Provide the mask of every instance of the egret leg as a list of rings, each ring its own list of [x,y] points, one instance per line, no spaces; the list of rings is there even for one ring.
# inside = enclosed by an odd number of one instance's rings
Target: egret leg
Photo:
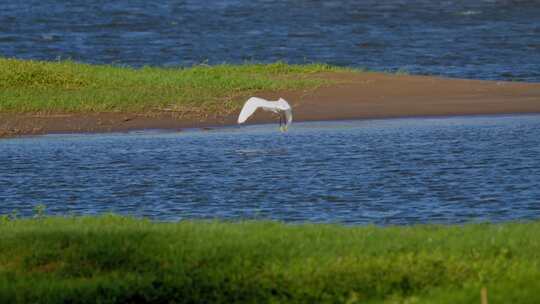
[[[280,130],[283,132],[287,131],[286,130],[286,119],[283,113],[280,113]]]

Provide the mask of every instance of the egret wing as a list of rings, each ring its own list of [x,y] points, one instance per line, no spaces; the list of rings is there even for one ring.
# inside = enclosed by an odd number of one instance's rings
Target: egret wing
[[[256,97],[252,97],[247,100],[242,109],[240,113],[238,118],[238,122],[239,124],[243,123],[260,107],[266,106],[268,105],[268,101],[264,99]]]

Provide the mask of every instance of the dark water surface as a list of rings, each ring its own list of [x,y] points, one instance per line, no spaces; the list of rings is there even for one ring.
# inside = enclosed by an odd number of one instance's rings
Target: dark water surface
[[[470,221],[497,221],[535,219],[540,218],[540,115],[512,116],[396,119],[309,123],[295,123],[289,133],[280,133],[276,125],[267,125],[223,128],[210,131],[189,131],[177,133],[152,132],[104,135],[53,135],[41,137],[0,140],[0,214],[17,210],[24,215],[30,215],[35,204],[45,204],[51,213],[66,214],[92,214],[110,211],[167,220],[191,218],[221,218],[232,219],[253,218],[362,224],[456,223]]]
[[[432,74],[467,78],[540,81],[540,1],[480,0],[452,0],[444,1],[422,0],[369,0],[363,1],[341,0],[314,1],[310,0],[219,0],[120,1],[6,0],[0,2],[0,56],[53,60],[59,58],[71,58],[78,61],[127,65],[187,66],[202,63],[241,63],[245,61],[268,62],[282,60],[292,63],[301,63],[314,61],[346,66],[365,67],[376,70],[392,70],[403,69],[416,74]]]

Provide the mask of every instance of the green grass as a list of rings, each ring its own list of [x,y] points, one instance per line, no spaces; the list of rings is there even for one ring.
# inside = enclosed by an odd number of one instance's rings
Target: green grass
[[[0,303],[228,303],[232,302],[355,303],[480,303],[480,289],[486,286],[490,303],[540,303],[540,222],[496,224],[472,224],[451,226],[373,227],[349,227],[311,224],[293,225],[259,221],[231,223],[214,221],[186,221],[178,223],[155,223],[145,220],[108,215],[99,217],[79,217],[0,220]]]
[[[0,58],[0,112],[14,112],[18,113],[31,112],[75,112],[79,113],[98,112],[147,112],[164,110],[183,113],[200,113],[226,114],[240,106],[245,97],[256,92],[292,89],[313,89],[325,82],[310,76],[322,72],[344,71],[349,70],[323,64],[291,65],[285,63],[205,66],[196,66],[189,68],[165,68],[145,67],[138,69],[105,65],[93,65],[77,63],[70,61],[49,62]]]

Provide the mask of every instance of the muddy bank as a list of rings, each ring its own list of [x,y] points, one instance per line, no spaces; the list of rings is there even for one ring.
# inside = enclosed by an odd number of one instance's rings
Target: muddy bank
[[[450,79],[422,76],[396,75],[376,73],[331,73],[312,76],[332,80],[336,83],[308,91],[261,92],[255,95],[271,99],[282,97],[288,100],[293,107],[295,121],[333,120],[396,117],[419,116],[494,114],[531,113],[540,113],[540,84]],[[24,114],[0,113],[0,137],[54,133],[106,132],[117,132],[146,129],[160,129],[179,130],[185,128],[201,128],[235,124],[237,113],[217,117],[210,112],[205,118],[176,115],[178,113],[160,112],[150,113],[103,113],[81,114]],[[270,113],[258,112],[249,122],[254,123],[272,122],[276,119]]]
[[[0,137],[11,137],[25,135],[36,135],[56,133],[92,133],[123,132],[135,130],[154,129],[180,130],[186,128],[201,128],[217,126],[229,125],[235,122],[234,117],[223,117],[199,119],[193,117],[189,118],[181,118],[173,114],[167,113],[90,113],[88,114],[0,114]]]

